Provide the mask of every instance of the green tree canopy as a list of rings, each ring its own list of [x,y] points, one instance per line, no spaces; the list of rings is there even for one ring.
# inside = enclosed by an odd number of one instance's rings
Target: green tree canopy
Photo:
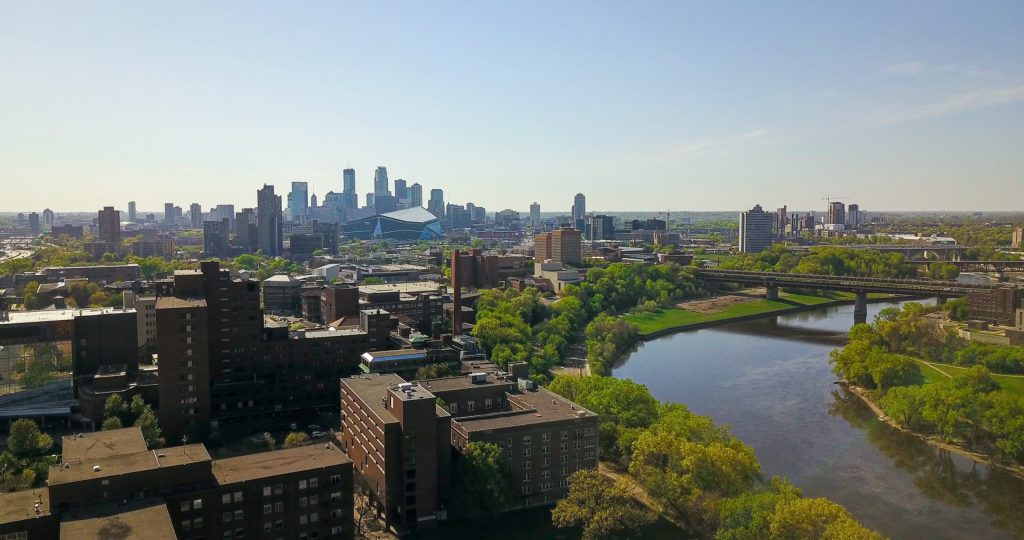
[[[585,469],[573,473],[569,478],[569,491],[567,497],[559,501],[552,511],[553,524],[559,528],[578,526],[582,527],[582,539],[587,540],[596,540],[610,538],[629,538],[639,536],[642,528],[654,521],[655,517],[649,510],[636,503],[623,486],[612,481],[597,471]]]
[[[477,519],[490,517],[505,509],[512,499],[514,478],[500,447],[492,443],[470,442],[463,455],[456,463],[454,471],[453,510],[457,515]]]

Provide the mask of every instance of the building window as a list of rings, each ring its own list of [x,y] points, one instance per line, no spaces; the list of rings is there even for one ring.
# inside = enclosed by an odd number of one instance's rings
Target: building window
[[[226,493],[222,495],[222,504],[230,504],[231,500],[231,495],[230,493]]]
[[[191,510],[191,505],[190,501],[185,500],[187,501],[182,501],[180,504],[180,508],[182,512],[186,512]]]
[[[299,480],[298,485],[298,489],[303,490],[307,489],[307,480],[303,479],[304,480]]]
[[[546,455],[549,454],[549,448],[551,448],[547,445],[543,445],[541,451],[542,455]]]
[[[530,457],[532,453],[530,447],[524,447],[523,450],[523,456],[526,457]]]
[[[544,467],[548,467],[550,464],[550,459],[548,458],[543,458],[542,462],[542,466]]]
[[[233,495],[233,501],[236,502],[241,502],[243,499],[243,493],[240,491],[235,491]]]
[[[336,485],[341,483],[341,476],[339,475],[332,475],[330,479],[331,485]]]
[[[522,437],[522,444],[525,445],[531,445],[532,443],[532,438],[530,435],[526,435]]]
[[[543,433],[542,436],[542,442],[549,442],[551,437],[550,438],[550,433]]]
[[[560,434],[560,438],[563,440],[567,440],[568,438],[568,431],[561,431]]]
[[[566,467],[562,467],[561,470],[561,476],[565,477],[568,476],[568,468]]]
[[[532,490],[531,485],[529,484],[524,484],[521,489],[521,493],[525,495],[526,494],[530,494]]]
[[[525,482],[530,482],[532,478],[532,475],[530,471],[524,471],[522,477],[522,481]]]
[[[262,492],[264,497],[265,496],[266,497],[271,495],[271,486],[267,485],[269,486],[264,486]]]
[[[191,529],[192,524],[191,520],[182,520],[181,523],[181,529],[185,531],[187,531]]]
[[[566,443],[561,443],[560,446],[560,451],[562,452],[566,452],[568,448],[568,444]]]
[[[337,502],[341,500],[341,493],[339,492],[332,492],[330,495],[330,500],[332,503]]]
[[[203,526],[203,518],[201,517],[195,517],[193,521],[193,527],[196,528],[202,528]]]
[[[302,497],[300,498],[299,499],[299,504],[298,504],[300,508],[303,508],[307,506],[308,500],[306,497]]]
[[[309,486],[312,490],[312,488],[317,488],[318,486],[318,479],[316,478],[311,478],[309,481]]]
[[[484,402],[484,407],[486,410],[490,410],[492,408],[493,404],[493,400],[489,398],[486,398]]]
[[[457,414],[458,410],[458,404],[456,403],[451,403],[449,407],[449,412],[452,414]]]
[[[467,402],[467,412],[473,412],[475,408],[475,401],[471,400]]]
[[[542,479],[546,479],[545,480],[550,478],[550,471],[546,469],[542,471]]]
[[[524,460],[522,463],[522,468],[523,470],[527,470],[531,469],[532,464],[530,460]]]
[[[311,495],[309,498],[309,503],[312,507],[318,503],[318,497],[315,495]]]
[[[266,505],[263,505],[263,514],[266,515],[270,514],[272,511],[272,505],[268,504],[264,504]]]
[[[282,520],[276,520],[274,523],[275,530],[276,529],[282,529],[284,524]]]
[[[232,512],[224,512],[222,516],[223,522],[227,523],[232,521]]]
[[[234,519],[237,521],[243,520],[244,514],[243,510],[239,509],[234,511]]]
[[[305,514],[301,514],[299,517],[299,523],[300,525],[304,525],[308,523],[308,516]]]
[[[275,484],[273,488],[273,492],[275,495],[279,495],[283,493],[283,485],[279,483],[280,484]]]
[[[274,502],[274,511],[276,512],[280,512],[284,510],[283,506],[283,502]]]

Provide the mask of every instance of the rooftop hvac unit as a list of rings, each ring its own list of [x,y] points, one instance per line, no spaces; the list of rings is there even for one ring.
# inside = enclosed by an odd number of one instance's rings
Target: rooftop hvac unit
[[[398,387],[399,390],[403,392],[411,392],[413,389],[414,384],[410,382],[406,382],[404,383],[400,383]]]
[[[536,382],[528,379],[518,379],[518,386],[521,391],[532,390],[536,389]]]
[[[475,372],[470,374],[471,384],[482,384],[487,381],[487,377],[486,373],[480,372]]]

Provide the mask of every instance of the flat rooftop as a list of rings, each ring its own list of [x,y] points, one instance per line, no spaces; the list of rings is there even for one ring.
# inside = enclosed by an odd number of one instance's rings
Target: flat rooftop
[[[47,488],[0,493],[0,524],[5,524],[31,518],[43,517],[49,515],[49,500]],[[37,501],[41,503],[39,514],[35,510],[35,505]]]
[[[584,418],[597,418],[596,414],[542,387],[536,389],[507,395],[513,410],[475,416],[453,418],[453,422],[461,425],[467,432],[511,428],[548,422],[572,420]]]
[[[397,350],[365,352],[360,358],[368,362],[383,361],[418,360],[426,358],[426,351],[421,349],[401,349]]]
[[[113,456],[148,451],[147,445],[140,429],[132,427],[120,429],[83,433],[76,435],[64,436],[61,441],[63,450],[62,461],[72,463],[107,458]]]
[[[366,285],[359,285],[359,292],[362,294],[368,294],[392,292],[397,292],[405,294],[436,293],[440,290],[440,285],[436,283],[427,281],[421,281],[417,282]]]
[[[439,392],[452,391],[476,388],[500,386],[510,390],[515,387],[515,383],[507,380],[500,380],[492,373],[486,373],[486,381],[479,383],[473,383],[469,374],[431,379],[425,379],[418,382],[433,392]],[[480,373],[475,371],[472,373]]]
[[[69,538],[172,540],[177,538],[167,507],[162,499],[151,499],[146,501],[141,501],[128,506],[106,505],[91,507],[86,511],[75,511],[64,516],[60,525],[60,538]]]
[[[83,309],[62,309],[46,310],[24,311],[11,311],[7,312],[6,319],[0,319],[0,325],[11,324],[27,324],[73,320],[77,316],[91,316],[118,313],[136,313],[135,308],[120,309],[122,308],[85,308]]]
[[[395,374],[388,373],[386,374],[371,374],[348,377],[341,380],[348,390],[360,398],[370,410],[386,423],[399,421],[385,408],[380,399],[387,394],[387,389],[407,381]]]
[[[267,478],[314,469],[347,464],[352,462],[343,452],[331,443],[317,443],[300,447],[264,452],[232,458],[217,460],[212,463],[212,471],[219,484],[223,485],[256,479]]]
[[[65,462],[65,466],[57,465],[51,466],[48,481],[51,486],[80,481],[92,478],[103,478],[144,471],[210,461],[211,457],[202,444],[190,445],[116,455],[75,462]],[[98,471],[93,467],[100,467]]]
[[[163,309],[186,308],[206,307],[206,299],[187,299],[172,297],[158,297],[156,303],[156,309]]]

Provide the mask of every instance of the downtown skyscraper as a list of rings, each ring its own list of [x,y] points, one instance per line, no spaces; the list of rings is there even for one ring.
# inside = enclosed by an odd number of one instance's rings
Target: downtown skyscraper
[[[423,193],[422,186],[418,183],[414,183],[409,187],[410,207],[423,207]]]
[[[374,176],[374,188],[373,193],[375,197],[387,196],[391,195],[389,188],[389,184],[386,167],[382,166],[378,166],[375,171]]]
[[[291,191],[288,195],[288,220],[294,222],[300,221],[307,216],[309,206],[308,187],[308,183],[304,181],[295,181],[291,183]]]
[[[356,177],[355,170],[351,168],[347,168],[343,170],[343,183],[342,206],[345,210],[351,210],[359,207],[358,196],[356,190]]]
[[[274,186],[265,184],[262,189],[257,191],[257,215],[258,247],[266,256],[271,257],[279,256],[283,250],[283,230],[281,197],[274,192]]]
[[[586,202],[584,194],[580,193],[577,193],[574,198],[574,202],[572,208],[572,221],[573,227],[577,230],[582,231],[585,229],[586,211]]]

